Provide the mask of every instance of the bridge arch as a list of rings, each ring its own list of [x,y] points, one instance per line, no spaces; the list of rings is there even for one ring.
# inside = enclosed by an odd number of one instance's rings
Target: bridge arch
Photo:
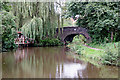
[[[87,44],[88,43],[91,42],[91,38],[88,33],[87,30],[87,29],[80,27],[64,27],[63,30],[63,33],[61,28],[60,31],[61,31],[59,37],[61,40],[61,41],[65,42],[68,41],[72,42],[73,38],[77,35],[81,35],[80,34],[84,36],[86,39]],[[57,36],[58,34],[58,28],[57,30]]]
[[[86,38],[87,37],[83,34],[81,34],[77,33],[79,34],[74,34],[66,35],[65,39],[64,37],[64,42],[68,42],[66,41],[71,42],[72,42],[74,37],[77,35],[82,35]]]

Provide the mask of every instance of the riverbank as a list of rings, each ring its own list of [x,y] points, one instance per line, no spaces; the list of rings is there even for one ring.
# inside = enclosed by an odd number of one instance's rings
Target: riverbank
[[[15,45],[15,47],[13,48],[2,48],[2,52],[8,52],[12,50],[17,49],[19,46],[19,48],[24,47],[47,47],[60,46],[64,45],[63,41],[62,43],[58,38],[44,38],[46,39],[41,39],[37,41],[34,42],[36,43],[28,44],[29,45],[25,44],[20,44],[18,47],[18,45],[14,43],[10,46]]]
[[[95,65],[109,65],[120,66],[119,58],[118,53],[118,49],[120,46],[118,46],[119,42],[115,42],[117,43],[113,43],[99,44],[92,44],[92,43],[87,45],[86,47],[86,45],[73,43],[69,44],[68,46],[72,52],[76,53],[79,57],[76,58],[84,59],[84,60],[89,62]]]

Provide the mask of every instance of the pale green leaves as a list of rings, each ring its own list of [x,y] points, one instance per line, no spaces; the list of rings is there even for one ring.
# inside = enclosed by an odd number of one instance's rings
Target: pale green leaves
[[[43,27],[42,20],[43,19],[34,17],[30,22],[26,23],[25,24],[22,28],[22,32],[25,36],[35,39],[37,35],[41,36],[39,37],[42,38],[43,32]]]

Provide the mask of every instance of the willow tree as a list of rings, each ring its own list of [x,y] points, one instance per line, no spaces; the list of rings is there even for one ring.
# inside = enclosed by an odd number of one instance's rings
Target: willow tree
[[[42,24],[42,20],[43,19],[34,17],[30,22],[26,22],[22,28],[22,33],[26,36],[35,40],[41,39],[43,35],[43,29]]]
[[[56,28],[58,24],[57,23],[57,16],[55,12],[54,5],[54,3],[52,2],[43,2],[45,3],[41,2],[19,2],[21,3],[17,2],[19,3],[12,3],[12,11],[14,14],[14,15],[18,17],[18,19],[17,23],[19,27],[18,31],[20,28],[23,30],[21,31],[25,31],[29,33],[26,34],[27,33],[23,33],[27,36],[29,35],[27,34],[31,35],[28,37],[32,36],[30,37],[35,38],[35,34],[33,34],[33,33],[35,30],[39,29],[38,26],[35,26],[38,25],[36,21],[37,18],[39,22],[40,19],[40,24],[42,25],[41,28],[42,29],[41,32],[43,32],[38,34],[41,35],[41,34],[43,35],[39,37],[53,37],[55,33]],[[33,25],[34,25],[33,31],[33,32],[32,31],[29,31],[30,28],[33,27],[33,26],[30,26]],[[26,28],[25,27],[26,25],[28,27]],[[31,24],[32,25],[28,25],[30,24]],[[22,29],[21,27],[22,27],[23,27]],[[29,29],[27,30],[25,29],[27,29]]]

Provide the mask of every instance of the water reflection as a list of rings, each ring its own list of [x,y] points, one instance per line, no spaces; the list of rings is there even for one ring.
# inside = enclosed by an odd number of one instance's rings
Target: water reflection
[[[23,49],[19,49],[14,52],[14,55],[16,63],[19,62],[20,62],[25,58],[27,58],[28,52],[28,47],[27,50]]]
[[[0,80],[2,77],[2,53],[0,53]]]
[[[3,65],[2,63],[3,69],[3,73],[2,77],[5,78],[5,77],[8,78],[102,78],[102,75],[106,75],[104,78],[109,78],[112,76],[107,76],[110,75],[113,73],[112,69],[114,68],[114,73],[112,77],[116,77],[118,77],[117,73],[118,69],[116,67],[105,67],[97,68],[97,67],[90,64],[91,63],[86,63],[86,62],[73,59],[68,58],[68,57],[65,53],[65,47],[40,47],[32,48],[33,47],[29,48],[19,49],[13,52],[8,52],[10,53],[3,54]],[[107,73],[108,71],[110,73]],[[107,72],[105,72],[106,70]]]
[[[81,72],[85,69],[86,69],[87,64],[85,63],[81,64],[79,63],[75,63],[69,62],[71,63],[66,63],[58,65],[57,64],[56,77],[59,78],[65,78],[63,77],[68,78],[83,78],[83,75],[79,72]]]

